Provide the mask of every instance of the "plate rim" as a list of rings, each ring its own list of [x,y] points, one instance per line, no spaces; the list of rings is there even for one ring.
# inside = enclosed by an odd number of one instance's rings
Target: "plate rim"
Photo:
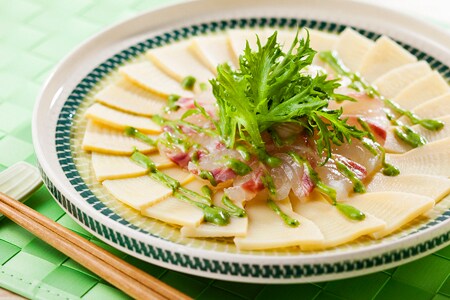
[[[170,10],[178,7],[184,7],[190,3],[203,3],[209,0],[202,0],[200,1],[192,1],[168,5],[155,10],[148,11],[109,27],[95,36],[80,45],[59,64],[42,89],[35,106],[33,116],[33,141],[43,177],[47,178],[46,183],[49,188],[54,191],[55,196],[60,195],[67,200],[74,196],[70,191],[64,190],[65,188],[64,184],[57,178],[56,178],[48,164],[47,157],[45,154],[45,148],[42,148],[39,142],[40,136],[39,138],[38,124],[40,116],[38,115],[39,109],[39,105],[41,105],[44,94],[58,70],[62,68],[78,51],[93,41],[98,37],[108,32],[113,31],[120,26],[124,26],[129,22],[137,18],[142,18],[149,15],[166,10]],[[252,263],[257,263],[261,264],[261,260],[268,259],[263,256],[255,256],[256,258],[250,257],[250,254],[227,254],[201,249],[193,249],[197,252],[200,252],[201,256],[210,259],[224,259],[230,256],[235,256],[243,258],[248,262],[249,258]],[[86,207],[88,212],[92,218],[96,217],[109,225],[117,224],[110,219],[94,210],[89,206],[81,205]],[[284,256],[278,257],[270,256],[271,260],[276,262],[274,264],[287,263],[295,263],[297,258]],[[169,247],[175,246],[180,253],[191,254],[190,252],[193,248],[186,246],[179,245],[169,241],[165,241]],[[392,244],[400,243],[405,245],[408,244],[414,244],[415,236],[411,236],[396,242]],[[386,249],[386,245],[374,245],[377,246],[357,253],[364,257],[364,252],[378,251],[377,247]],[[335,260],[343,261],[342,259],[350,255],[342,252],[334,255]],[[308,260],[313,261],[319,259],[324,259],[324,255],[318,254],[320,255],[308,257]],[[80,224],[105,242],[105,239],[97,235],[99,234],[83,224]],[[438,225],[440,226],[442,231],[445,236],[445,226],[450,224],[450,222],[444,222]],[[306,278],[310,282],[314,280],[310,277],[295,278],[293,282],[299,282]],[[126,249],[106,239],[107,242],[115,247],[119,246],[123,250],[127,250]],[[212,277],[210,272],[205,273],[201,272],[200,276]],[[359,5],[370,8],[374,7],[373,5],[363,4],[358,2]],[[236,280],[236,277],[230,278],[220,276],[220,279]],[[173,264],[164,264],[164,267],[173,268]],[[73,213],[65,207],[64,208],[73,218]],[[257,282],[253,280],[243,280],[240,277],[239,281]],[[190,269],[182,269],[178,271],[191,272]],[[326,279],[322,276],[317,280],[329,280],[330,278]],[[448,243],[450,232],[447,231],[447,243]],[[386,268],[392,267],[392,264],[385,264]],[[399,245],[388,245],[394,248],[401,246]],[[136,256],[136,253],[129,251],[129,254]],[[426,231],[433,231],[429,228],[423,231],[422,234]],[[258,3],[265,2],[270,2],[267,0],[262,1],[258,1]],[[57,199],[59,204],[62,206],[60,202],[63,199]],[[367,272],[374,272],[369,267]],[[124,227],[123,229],[127,231],[130,228]],[[133,235],[133,232],[127,232],[127,234]],[[153,260],[149,262],[156,263],[158,262]],[[271,278],[270,281],[275,281],[276,279]],[[282,2],[294,2],[285,0]],[[164,248],[166,245],[158,245]],[[416,254],[413,258],[419,258]],[[286,278],[281,281],[287,282]],[[401,260],[399,264],[406,260]],[[338,276],[339,278],[343,278],[343,276]],[[264,283],[269,281],[263,280]],[[77,223],[81,223],[78,219]],[[356,253],[352,253],[353,257]],[[427,254],[422,253],[422,256]],[[413,18],[409,16],[407,17],[413,19]],[[396,14],[399,12],[393,12]],[[383,8],[382,10],[387,10]],[[186,247],[186,249],[181,248]]]

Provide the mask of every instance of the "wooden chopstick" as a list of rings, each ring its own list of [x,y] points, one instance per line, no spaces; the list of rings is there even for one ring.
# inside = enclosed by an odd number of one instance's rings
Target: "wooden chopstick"
[[[20,202],[15,200],[0,192],[0,212],[13,221],[74,260],[134,298],[139,299],[192,299],[186,295],[133,266],[111,254],[105,250],[81,237],[59,224],[53,221]]]

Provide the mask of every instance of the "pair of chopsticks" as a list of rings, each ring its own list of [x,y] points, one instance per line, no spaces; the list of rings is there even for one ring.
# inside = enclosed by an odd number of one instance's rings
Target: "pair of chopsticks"
[[[0,212],[13,221],[50,245],[63,253],[132,297],[138,299],[192,299],[184,294],[113,255],[96,245],[79,236],[68,229],[44,216],[18,201],[17,201],[0,192]]]

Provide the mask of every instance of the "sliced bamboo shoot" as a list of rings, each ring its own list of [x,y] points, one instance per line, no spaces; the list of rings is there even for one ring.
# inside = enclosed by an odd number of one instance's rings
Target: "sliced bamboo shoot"
[[[432,198],[435,202],[439,201],[450,192],[450,179],[441,176],[419,175],[405,175],[401,174],[397,176],[386,176],[378,172],[373,178],[367,186],[367,192],[400,192],[409,193],[426,196]]]
[[[248,218],[246,217],[238,218],[240,217],[230,217],[230,223],[224,226],[219,226],[209,223],[204,223],[197,226],[184,226],[181,230],[181,235],[189,237],[233,237],[237,236],[239,237],[247,235]],[[223,191],[219,191],[214,195],[213,200],[214,205],[220,207],[226,208],[222,203]],[[234,203],[241,208],[244,207],[239,203]]]
[[[219,64],[228,63],[234,66],[234,58],[230,48],[228,45],[228,40],[227,36],[223,35],[214,35],[210,36],[203,36],[194,38],[189,48],[194,54],[212,73],[217,74],[217,69],[216,69]]]
[[[392,99],[398,95],[405,87],[414,82],[428,75],[432,72],[428,64],[424,61],[420,61],[401,66],[397,68],[393,69],[377,79],[373,83],[381,94],[388,99]]]
[[[421,146],[403,154],[386,154],[386,162],[399,168],[401,174],[406,175],[413,174],[432,175],[450,177],[450,138],[444,139]]]
[[[176,94],[185,97],[191,97],[193,96],[192,92],[182,89],[180,83],[167,75],[156,66],[156,65],[149,61],[122,66],[119,71],[126,79],[147,90],[163,97],[166,97],[172,94]]]
[[[364,57],[362,60],[361,65],[359,70],[363,77],[371,83],[388,72],[393,69],[416,61],[416,57],[404,49],[397,43],[386,36],[382,36],[376,41],[374,45]]]
[[[157,133],[161,132],[160,126],[155,123],[148,117],[137,116],[119,111],[100,104],[96,103],[89,108],[86,112],[85,116],[89,119],[101,124],[115,128],[119,130],[124,130],[126,127],[131,126],[139,130],[144,133]]]
[[[140,166],[135,163],[127,156],[110,155],[94,152],[92,154],[92,164],[94,172],[98,181],[103,181],[109,179],[117,179],[141,176],[147,174],[147,169]],[[148,155],[158,168],[162,169],[174,166],[174,163],[165,156],[155,153],[155,154]]]
[[[370,49],[374,44],[374,42],[349,27],[347,27],[338,37],[336,44],[334,46],[335,51],[337,51],[339,57],[342,61],[350,70],[354,72],[358,70],[365,55]]]
[[[156,151],[155,147],[142,142],[132,137],[127,136],[121,131],[95,123],[96,122],[88,121],[82,144],[82,149],[85,151],[94,151],[107,154],[126,155],[131,155],[135,148],[141,152],[146,153]]]
[[[122,202],[138,210],[158,202],[166,198],[172,194],[172,189],[161,183],[153,179],[147,175],[138,177],[103,181],[103,186],[116,198]],[[177,167],[162,171],[166,174],[177,180],[182,184],[185,184],[193,179],[192,175]]]
[[[330,33],[316,30],[312,29],[308,29],[310,36],[310,47],[315,50],[319,52],[322,51],[332,50],[338,39],[338,35]],[[302,33],[302,37],[306,37],[306,34],[304,30]]]
[[[450,92],[450,88],[447,83],[438,72],[432,72],[432,73],[412,83],[404,88],[393,100],[400,105],[404,109],[410,110],[436,97],[441,96]]]
[[[349,219],[339,212],[337,208],[328,203],[323,200],[313,200],[305,203],[301,203],[298,201],[293,202],[293,210],[297,213],[311,220],[320,230],[324,237],[324,241],[322,245],[302,248],[309,250],[325,248],[337,246],[344,243],[350,242],[357,238],[370,233],[381,230],[385,227],[385,222],[369,214],[366,214],[366,218],[361,221],[354,221]]]
[[[134,114],[146,116],[150,116],[161,113],[162,109],[166,105],[165,100],[125,80],[122,80],[117,83],[107,87],[98,93],[95,97],[96,101],[122,111]]]
[[[148,207],[144,207],[141,211],[142,214],[162,221],[170,224],[174,224],[180,226],[186,226],[197,227],[203,220],[204,216],[202,210],[192,204],[184,202],[181,200],[170,195],[169,197]],[[200,180],[194,180],[184,185],[184,187],[200,193],[200,189],[204,184],[204,182]]]
[[[156,65],[164,72],[176,80],[180,82],[187,76],[192,76],[196,78],[197,82],[206,82],[214,76],[188,49],[190,42],[188,41],[183,41],[159,48],[149,50],[146,54],[152,61]]]
[[[381,230],[371,233],[370,236],[377,239],[387,235],[424,213],[434,206],[434,200],[429,197],[409,193],[393,192],[380,192],[376,193],[368,193],[359,195],[352,197],[344,202],[353,206],[382,220],[386,223],[386,227]]]
[[[293,212],[289,200],[287,199],[282,201],[275,201],[281,210],[292,218],[297,219],[301,224],[297,227],[291,227],[285,224],[282,218],[275,213],[267,204],[265,200],[259,201],[252,200],[245,205],[249,220],[248,231],[246,237],[236,237],[234,241],[237,247],[241,250],[259,250],[295,246],[322,247],[323,237],[319,229],[308,219]]]
[[[436,118],[445,116],[450,114],[450,92],[443,95],[432,99],[422,104],[415,107],[412,111],[420,117],[423,118]]]

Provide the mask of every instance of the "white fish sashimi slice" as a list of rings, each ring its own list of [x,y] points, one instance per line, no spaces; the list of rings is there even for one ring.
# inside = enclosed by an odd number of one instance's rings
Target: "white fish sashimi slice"
[[[152,61],[152,62],[168,75],[180,82],[187,76],[192,76],[196,78],[197,82],[206,82],[214,76],[188,49],[190,42],[188,41],[183,41],[159,48],[149,50],[146,54]]]
[[[448,115],[450,115],[450,93],[446,93],[446,94],[432,99],[414,108],[412,111],[420,117],[423,118],[436,118]]]
[[[386,162],[395,166],[400,169],[400,174],[406,175],[409,174],[418,174],[450,177],[450,138],[444,139],[421,146],[403,154],[386,154]]]
[[[181,230],[181,235],[189,237],[228,237],[245,236],[247,233],[248,221],[247,217],[238,218],[240,217],[230,217],[230,223],[224,226],[219,226],[209,223],[204,223],[197,226],[184,226]],[[214,194],[213,201],[214,205],[220,207],[224,207],[221,200],[222,200],[223,192],[221,191]],[[240,204],[235,202],[235,204],[241,208],[244,207]]]
[[[419,175],[410,175],[386,176],[379,173],[374,176],[366,188],[368,193],[375,192],[400,192],[409,193],[426,196],[432,198],[436,203],[450,192],[450,179],[441,176]]]
[[[147,173],[147,169],[138,165],[131,160],[129,156],[111,155],[94,152],[92,154],[92,164],[94,172],[98,181],[103,181],[109,179],[116,179],[134,177],[145,175]],[[164,156],[156,152],[155,154],[148,155],[158,168],[162,169],[174,166],[174,163]]]
[[[103,181],[103,186],[116,198],[120,201],[136,209],[140,210],[145,207],[158,202],[172,195],[172,189],[161,183],[153,179],[150,176],[147,175],[138,177]],[[163,170],[163,172],[176,179],[182,184],[185,184],[193,179],[192,175],[177,167],[172,169]]]
[[[122,80],[117,83],[109,86],[99,92],[95,97],[96,101],[119,110],[139,115],[150,116],[161,113],[162,109],[166,104],[165,100],[136,86],[125,80]]]
[[[231,48],[234,59],[234,64],[237,65],[239,64],[239,56],[242,55],[246,46],[246,42],[248,41],[249,45],[252,50],[257,50],[257,35],[260,40],[262,45],[264,45],[267,39],[268,35],[268,31],[261,29],[232,29],[227,32],[229,46]]]
[[[339,57],[342,61],[350,70],[354,72],[358,70],[364,56],[370,49],[374,44],[374,42],[349,27],[348,27],[339,35],[333,50],[337,52]]]
[[[367,53],[362,60],[359,70],[363,77],[370,82],[372,82],[389,71],[400,66],[415,62],[416,58],[410,53],[404,49],[397,43],[386,36],[382,36],[377,40],[372,48]]]
[[[338,211],[337,208],[328,203],[324,200],[317,200],[323,197],[320,196],[316,199],[303,203],[297,202],[293,202],[293,210],[300,215],[305,217],[312,221],[320,230],[324,237],[324,243],[319,247],[301,247],[307,250],[309,250],[325,248],[337,246],[354,240],[360,237],[382,229],[386,226],[385,222],[369,214],[366,214],[366,218],[361,221],[350,220]]]
[[[214,35],[210,36],[203,36],[194,38],[189,48],[194,54],[209,70],[215,74],[217,73],[217,69],[216,69],[219,64],[228,63],[234,67],[234,58],[230,48],[228,44],[228,39],[226,35]]]
[[[400,105],[404,109],[410,110],[436,97],[441,96],[450,92],[450,88],[446,81],[442,77],[439,73],[434,71],[430,74],[412,83],[404,88],[393,100]]]
[[[425,76],[429,75],[432,71],[428,64],[424,61],[417,62],[401,66],[397,68],[393,69],[377,79],[373,83],[377,88],[381,95],[382,95],[386,98],[391,99],[395,97],[407,86],[413,82],[422,78]]]
[[[433,207],[435,202],[432,198],[425,196],[408,193],[394,192],[379,192],[377,193],[369,193],[358,195],[348,199],[345,203],[353,206],[366,213],[368,213],[382,220],[386,223],[386,227],[381,230],[371,233],[370,236],[377,239],[387,235],[424,213]]]
[[[192,92],[183,89],[178,81],[174,80],[159,69],[156,65],[149,61],[148,61],[127,65],[120,68],[119,72],[128,80],[142,88],[161,96],[166,97],[172,94],[176,94],[185,97],[193,97]]]
[[[103,126],[92,121],[88,121],[82,144],[82,149],[85,151],[94,151],[102,153],[120,155],[131,155],[135,148],[141,152],[145,153],[149,153],[156,150],[155,147],[142,142],[132,137],[127,136],[121,131],[109,127]]]
[[[97,103],[89,108],[86,112],[85,116],[89,119],[101,124],[115,128],[119,130],[123,130],[129,126],[133,127],[139,130],[144,133],[160,133],[162,128],[154,122],[148,117],[138,116],[122,112]]]
[[[170,224],[174,224],[180,226],[187,226],[196,227],[202,223],[204,216],[203,211],[194,205],[182,201],[172,196],[167,198],[148,207],[144,207],[141,211],[142,214],[162,221]],[[205,184],[199,180],[194,180],[185,184],[184,187],[199,193],[201,188]]]
[[[248,231],[246,237],[236,237],[234,241],[237,247],[241,250],[258,250],[278,248],[294,246],[321,247],[323,241],[323,237],[319,229],[308,219],[293,212],[290,203],[289,198],[281,201],[275,201],[281,210],[292,218],[297,219],[301,224],[297,227],[291,227],[285,224],[282,218],[275,213],[267,204],[265,200],[255,200],[251,201],[246,204],[246,210],[249,220]]]

